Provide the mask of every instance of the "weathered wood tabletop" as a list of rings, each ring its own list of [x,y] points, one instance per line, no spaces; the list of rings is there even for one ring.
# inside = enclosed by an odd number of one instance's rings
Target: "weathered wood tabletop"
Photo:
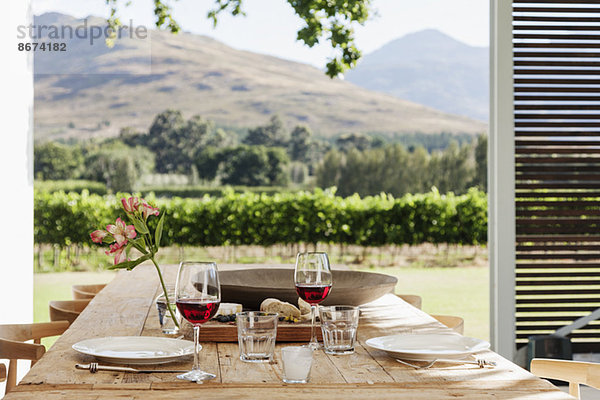
[[[74,368],[74,364],[95,361],[92,357],[79,354],[71,349],[72,344],[84,339],[108,336],[161,336],[154,301],[159,282],[152,267],[141,266],[130,272],[123,271],[95,298],[68,330],[30,371],[16,388],[6,396],[5,400],[32,399],[173,399],[196,398],[224,399],[245,398],[290,399],[301,397],[375,399],[456,399],[568,399],[572,398],[546,381],[539,379],[491,351],[480,353],[478,357],[497,361],[498,367],[481,369],[474,365],[438,364],[428,370],[416,370],[402,365],[382,352],[371,349],[364,344],[368,338],[396,333],[420,333],[449,331],[429,315],[388,294],[376,302],[361,317],[355,354],[344,356],[329,356],[320,351],[316,352],[309,385],[285,385],[281,379],[280,347],[287,344],[278,344],[274,364],[253,364],[240,361],[237,343],[202,343],[200,362],[202,369],[218,374],[215,380],[200,384],[177,380],[174,374],[141,374],[101,372],[95,374]],[[193,360],[189,357],[180,362],[151,367],[169,369],[190,369]],[[174,279],[174,269],[168,269],[169,279]]]

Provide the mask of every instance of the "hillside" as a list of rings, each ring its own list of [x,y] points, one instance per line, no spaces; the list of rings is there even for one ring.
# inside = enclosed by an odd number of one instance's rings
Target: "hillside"
[[[365,88],[390,94],[396,97],[416,102],[453,114],[463,115],[482,121],[487,121],[489,98],[489,49],[485,47],[474,47],[458,41],[436,30],[430,29],[407,35],[390,42],[379,49],[364,56],[357,67],[346,75],[347,80]]]
[[[347,132],[378,132],[390,136],[397,133],[418,132],[428,133],[449,132],[479,133],[485,130],[485,124],[468,118],[449,114],[389,95],[368,90],[346,81],[330,80],[322,71],[307,65],[231,48],[208,37],[184,33],[177,35],[151,30],[150,40],[121,39],[111,50],[100,39],[91,46],[88,39],[66,40],[68,51],[57,53],[35,52],[35,118],[36,137],[73,137],[114,136],[125,126],[146,130],[155,115],[167,108],[181,109],[187,118],[195,113],[225,126],[244,127],[264,124],[272,114],[279,113],[289,126],[307,123],[317,135],[326,136]],[[74,26],[83,22],[55,12],[36,17],[35,24],[70,24]],[[87,25],[102,23],[99,19],[90,18]]]

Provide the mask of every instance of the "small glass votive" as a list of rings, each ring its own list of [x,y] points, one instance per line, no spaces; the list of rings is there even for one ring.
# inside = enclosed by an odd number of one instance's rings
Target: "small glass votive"
[[[359,320],[359,308],[352,306],[320,306],[319,313],[325,353],[336,355],[350,354],[354,353],[354,347]]]
[[[270,362],[273,358],[274,351],[277,333],[278,313],[263,312],[257,311],[251,311],[247,312],[241,312],[236,314],[236,320],[238,332],[238,340],[240,352],[240,359],[245,362]]]
[[[167,308],[167,305],[164,293],[161,293],[156,299],[156,304],[158,312],[159,323],[163,334],[174,335],[179,333],[179,329],[173,320]],[[175,287],[171,285],[167,286],[167,291],[169,298],[170,305],[179,323],[181,323],[180,315],[175,303]]]
[[[281,348],[281,356],[283,364],[283,370],[284,374],[283,381],[286,383],[306,383],[308,382],[313,359],[313,351],[310,347],[296,346],[290,346]]]

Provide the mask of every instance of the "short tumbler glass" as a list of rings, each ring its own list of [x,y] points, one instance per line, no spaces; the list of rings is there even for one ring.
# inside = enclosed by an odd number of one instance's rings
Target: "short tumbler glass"
[[[281,356],[283,364],[283,373],[284,371],[283,381],[287,383],[307,383],[309,379],[313,358],[313,350],[307,346],[289,346],[281,349]]]
[[[238,333],[238,340],[240,352],[240,359],[245,362],[270,362],[273,358],[277,332],[278,314],[274,313],[253,311],[241,312],[236,314],[236,318]]]
[[[156,303],[158,314],[159,322],[163,334],[174,335],[179,333],[179,329],[173,320],[168,310],[164,293],[161,293],[156,299]],[[167,286],[167,291],[171,308],[174,312],[179,323],[181,319],[175,303],[175,290],[174,286]]]
[[[354,353],[354,347],[359,320],[359,308],[352,306],[320,306],[319,313],[325,353],[336,355],[350,354]]]

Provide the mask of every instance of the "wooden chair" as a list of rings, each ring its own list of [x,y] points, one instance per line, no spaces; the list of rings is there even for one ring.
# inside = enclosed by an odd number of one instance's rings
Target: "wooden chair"
[[[596,363],[573,361],[569,360],[547,359],[536,358],[531,361],[530,371],[537,376],[549,379],[555,379],[569,382],[569,394],[578,399],[580,398],[580,392],[579,385],[584,384],[600,390],[600,364]]]
[[[90,284],[88,285],[73,285],[72,290],[73,300],[80,300],[91,299],[107,285],[105,284]]]
[[[85,300],[77,300],[55,301],[49,301],[49,312],[51,321],[68,321],[71,325],[89,303],[92,300],[89,299]]]
[[[462,335],[464,332],[464,319],[460,317],[456,316],[444,315],[430,315],[444,325],[456,332]]]
[[[0,382],[2,382],[6,380],[7,372],[6,367],[4,364],[0,363]]]
[[[446,326],[458,333],[462,335],[464,332],[464,319],[460,317],[456,316],[444,315],[430,315],[434,318]],[[419,295],[415,295],[395,294],[399,297],[408,303],[416,308],[421,309],[422,303],[422,299]]]
[[[3,325],[0,325],[0,359],[9,359],[8,373],[4,367],[6,378],[6,393],[10,391],[16,385],[17,367],[17,360],[31,360],[33,364],[42,357],[45,352],[44,346],[40,344],[42,338],[60,335],[68,328],[69,324],[67,321],[59,321],[46,323]],[[33,339],[34,343],[22,343]],[[3,373],[0,371],[0,377]]]
[[[397,296],[411,305],[416,308],[421,309],[422,305],[422,300],[421,296],[415,295],[396,294],[396,296]]]

